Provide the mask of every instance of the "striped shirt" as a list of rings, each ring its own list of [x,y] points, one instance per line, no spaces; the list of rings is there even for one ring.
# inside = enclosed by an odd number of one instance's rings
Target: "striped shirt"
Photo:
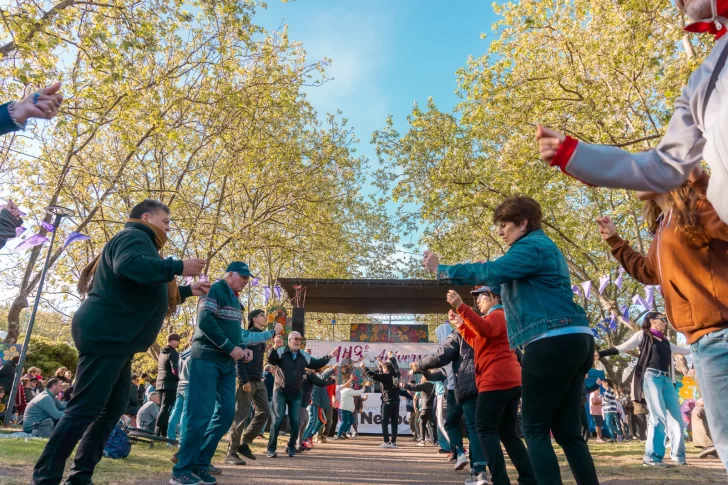
[[[603,399],[603,405],[602,410],[604,414],[609,413],[617,413],[617,397],[613,389],[607,388],[604,392],[602,397]]]

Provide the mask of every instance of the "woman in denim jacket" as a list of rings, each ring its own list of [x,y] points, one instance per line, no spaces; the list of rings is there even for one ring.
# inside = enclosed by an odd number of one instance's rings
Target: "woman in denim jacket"
[[[551,443],[549,430],[563,449],[577,483],[584,485],[599,484],[592,458],[580,432],[581,397],[586,374],[593,364],[594,340],[584,310],[574,302],[567,263],[557,246],[542,230],[542,215],[540,205],[530,197],[508,197],[495,209],[494,218],[500,236],[510,248],[506,254],[493,261],[448,266],[439,264],[439,257],[431,251],[425,251],[424,266],[440,278],[461,285],[500,285],[505,312],[510,348],[525,347],[522,364],[522,404],[523,428],[533,468],[540,483],[557,485],[562,483],[558,462]]]

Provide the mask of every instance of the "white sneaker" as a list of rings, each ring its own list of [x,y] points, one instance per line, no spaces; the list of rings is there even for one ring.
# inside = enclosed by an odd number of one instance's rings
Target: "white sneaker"
[[[387,448],[385,449],[391,448],[391,445],[388,443],[381,443],[383,444],[379,445],[379,448]]]
[[[454,468],[454,470],[462,470],[469,462],[468,456],[467,455],[463,453],[458,456]]]
[[[335,440],[339,440],[340,439],[338,435],[335,435],[333,439]]]
[[[390,445],[389,447],[393,449],[397,449],[398,448],[396,444],[397,443],[389,443]]]
[[[425,442],[423,441],[418,441],[416,445],[416,446],[420,447],[424,447],[425,446]]]
[[[465,485],[488,485],[489,483],[487,479],[487,476],[485,471],[478,474],[471,473],[470,478],[465,481]]]

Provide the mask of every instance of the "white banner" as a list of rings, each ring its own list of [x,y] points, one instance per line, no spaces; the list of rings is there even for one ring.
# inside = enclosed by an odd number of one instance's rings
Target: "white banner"
[[[381,435],[382,431],[381,422],[382,422],[381,409],[381,393],[369,393],[367,400],[363,402],[363,412],[359,414],[358,418],[359,422],[358,427],[359,433]],[[400,398],[400,409],[398,423],[398,435],[410,435],[412,434],[407,416],[406,405],[406,399]],[[389,430],[391,433],[391,423]]]
[[[385,361],[388,351],[395,352],[398,364],[401,369],[408,367],[410,363],[434,353],[440,348],[440,344],[430,343],[397,343],[375,342],[355,342],[312,340],[306,340],[306,351],[314,357],[320,357],[340,346],[340,351],[332,358],[337,364],[343,359],[349,358],[355,362],[365,357],[367,364],[379,357]]]

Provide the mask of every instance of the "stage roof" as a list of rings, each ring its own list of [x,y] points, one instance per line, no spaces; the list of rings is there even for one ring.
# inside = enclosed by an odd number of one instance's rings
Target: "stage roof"
[[[307,312],[317,312],[351,314],[440,314],[447,313],[450,307],[445,298],[449,288],[458,291],[466,303],[472,302],[469,292],[474,288],[470,286],[457,286],[434,280],[378,279],[317,279],[279,278],[277,282],[293,301],[296,294],[295,286],[301,286],[301,304]]]

